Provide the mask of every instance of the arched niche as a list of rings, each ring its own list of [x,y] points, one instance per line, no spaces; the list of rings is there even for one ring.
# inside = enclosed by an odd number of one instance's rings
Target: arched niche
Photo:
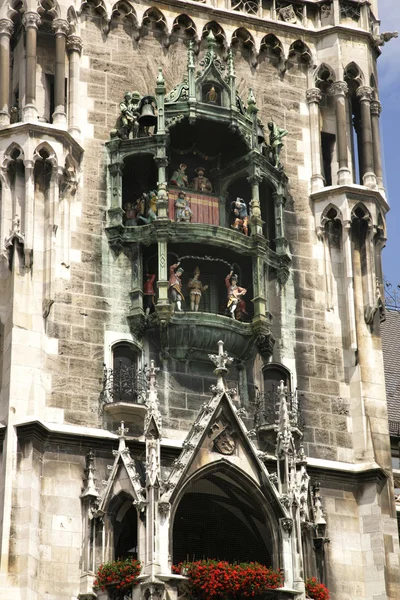
[[[138,558],[138,521],[137,510],[133,504],[133,499],[127,492],[123,491],[112,499],[107,510],[108,521],[110,530],[110,542],[112,553],[115,559],[120,558]]]
[[[132,155],[128,156],[124,159],[122,171],[122,202],[126,215],[126,222],[132,216],[129,211],[137,212],[135,208],[140,204],[143,194],[148,194],[157,189],[157,168],[153,154],[142,154],[140,155]],[[146,213],[145,206],[143,211],[138,208],[139,214]]]
[[[174,564],[186,560],[200,560],[204,558],[211,558],[233,562],[244,562],[255,561],[268,566],[278,567],[277,536],[272,525],[273,517],[270,504],[257,487],[249,478],[230,463],[219,462],[191,479],[184,489],[173,513],[172,544],[172,555]]]

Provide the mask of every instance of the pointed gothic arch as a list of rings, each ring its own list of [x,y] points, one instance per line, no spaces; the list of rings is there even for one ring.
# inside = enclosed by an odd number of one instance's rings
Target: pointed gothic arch
[[[229,461],[222,459],[199,470],[185,483],[176,499],[172,509],[171,517],[172,521],[170,547],[174,563],[186,560],[187,556],[198,560],[206,557],[231,562],[248,562],[252,561],[276,568],[280,567],[279,554],[279,528],[277,518],[273,510],[265,510],[273,507],[249,476]]]
[[[172,27],[172,31],[175,35],[179,35],[185,37],[189,39],[197,39],[197,29],[194,21],[186,14],[182,14],[175,18]]]
[[[221,47],[227,47],[227,39],[226,34],[224,30],[220,24],[215,21],[209,21],[203,28],[201,37],[204,39],[207,37],[210,31],[213,33],[218,45]]]

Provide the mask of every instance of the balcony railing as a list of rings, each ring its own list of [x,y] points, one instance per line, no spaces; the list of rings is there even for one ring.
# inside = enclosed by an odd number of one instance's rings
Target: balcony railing
[[[137,369],[135,366],[129,366],[125,365],[120,361],[119,365],[113,369],[107,369],[104,364],[103,394],[105,404],[111,403],[124,402],[128,403],[141,404],[145,403],[145,397],[147,384],[144,370]]]
[[[278,425],[279,417],[280,391],[275,389],[263,394],[257,391],[255,404],[254,427],[258,428],[266,426],[274,427]],[[305,426],[305,422],[301,412],[298,393],[296,389],[294,392],[286,392],[286,398],[288,411],[291,426],[303,431]]]
[[[389,420],[389,432],[391,436],[400,437],[400,422],[398,421]]]

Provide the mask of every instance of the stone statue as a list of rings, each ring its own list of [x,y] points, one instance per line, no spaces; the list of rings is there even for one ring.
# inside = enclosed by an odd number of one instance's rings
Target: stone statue
[[[128,226],[135,226],[137,225],[136,216],[136,211],[132,202],[128,202],[124,204],[125,216],[125,225]]]
[[[238,197],[231,205],[235,218],[235,220],[231,227],[237,230],[243,232],[247,236],[249,235],[248,220],[248,210],[246,204],[243,199]]]
[[[231,271],[225,278],[225,283],[227,290],[228,301],[227,302],[227,307],[232,318],[236,318],[236,312],[239,303],[242,297],[247,293],[247,289],[237,286],[238,276]]]
[[[183,273],[183,269],[179,267],[180,263],[181,262],[171,265],[169,270],[170,274],[169,281],[169,289],[171,301],[173,306],[173,310],[177,309],[178,311],[182,311],[181,303],[184,301],[184,297],[182,293],[182,283],[181,278]]]
[[[282,138],[288,135],[288,131],[282,128],[279,128],[272,120],[268,124],[268,128],[270,132],[269,140],[272,157],[273,165],[278,168],[281,165],[280,160],[280,154],[283,147]]]
[[[178,169],[174,171],[170,180],[170,183],[178,187],[189,187],[188,178],[185,172],[186,172],[187,166],[185,163],[181,163]]]
[[[179,192],[178,197],[175,202],[175,218],[176,222],[191,222],[191,220],[193,213],[190,207],[190,201],[186,198],[186,194],[182,191],[183,192]]]
[[[138,220],[139,220],[145,224],[148,224],[152,222],[157,219],[157,202],[158,198],[157,191],[150,191],[150,198],[148,203],[148,207],[146,217],[142,215],[138,216]]]
[[[193,278],[189,279],[188,285],[190,292],[190,307],[192,311],[198,311],[200,302],[202,296],[202,292],[206,291],[209,286],[207,285],[203,286],[202,282],[199,280],[200,272],[199,268],[197,265],[194,271]]]
[[[205,170],[203,167],[199,167],[195,169],[197,176],[192,181],[190,185],[191,188],[197,191],[204,192],[212,192],[212,185],[208,178],[204,177]]]
[[[131,92],[127,91],[124,95],[124,99],[119,106],[121,115],[120,118],[121,126],[119,133],[123,139],[134,138],[138,137],[139,127],[138,120],[139,114],[137,111],[140,101],[140,94],[137,92]]]
[[[216,91],[214,86],[212,86],[210,90],[207,92],[206,97],[206,101],[209,103],[216,104],[217,102],[218,96],[217,91]]]
[[[146,318],[148,318],[149,314],[154,311],[154,298],[155,300],[154,283],[157,275],[153,274],[147,273],[143,288],[143,305],[145,312]]]

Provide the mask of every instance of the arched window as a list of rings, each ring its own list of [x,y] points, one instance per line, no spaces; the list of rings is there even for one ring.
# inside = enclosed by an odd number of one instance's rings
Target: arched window
[[[275,566],[274,538],[271,526],[262,508],[262,503],[257,496],[256,489],[234,473],[232,467],[226,471],[221,467],[209,471],[190,485],[180,501],[175,514],[173,530],[173,560],[174,564],[187,560],[198,560],[209,558],[231,562],[244,562],[255,561],[268,566]]]
[[[143,380],[141,371],[138,364],[138,354],[135,348],[127,342],[115,344],[112,350],[112,368],[109,375],[108,389],[112,397],[112,402],[139,402],[143,389]]]
[[[264,389],[264,393],[267,394],[272,392],[276,392],[280,384],[280,381],[283,380],[285,385],[288,389],[289,394],[291,391],[291,378],[290,373],[283,365],[277,364],[268,364],[263,370]]]
[[[125,492],[121,492],[112,502],[109,508],[108,513],[112,530],[114,557],[115,559],[122,558],[138,558],[138,526],[137,511],[133,503],[133,499]]]

